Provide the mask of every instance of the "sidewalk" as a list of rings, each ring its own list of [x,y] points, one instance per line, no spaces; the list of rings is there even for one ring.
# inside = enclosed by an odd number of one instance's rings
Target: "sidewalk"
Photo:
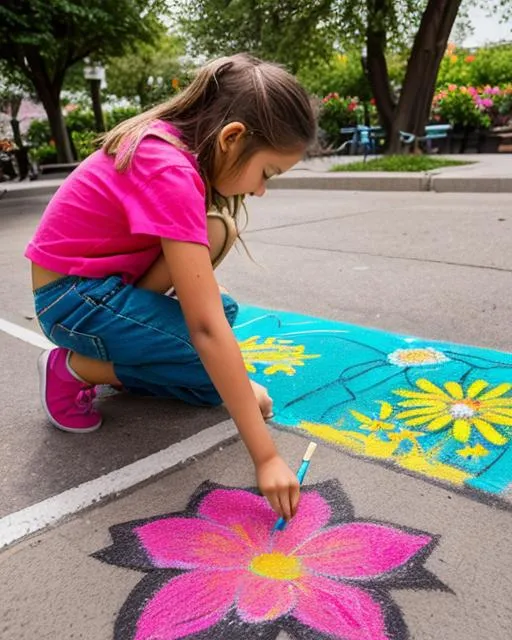
[[[269,183],[269,188],[282,189],[319,189],[365,191],[429,191],[443,193],[512,193],[512,154],[469,155],[449,155],[448,159],[474,162],[475,164],[456,167],[449,167],[428,172],[414,173],[359,172],[347,173],[334,173],[329,171],[330,167],[341,163],[345,164],[362,159],[346,156],[308,160],[300,164],[285,175]]]
[[[512,193],[512,154],[469,155],[449,155],[449,159],[472,162],[476,164],[457,167],[449,167],[428,172],[414,173],[360,172],[346,173],[335,173],[328,170],[336,164],[347,164],[361,160],[359,156],[340,156],[310,159],[300,163],[288,173],[269,182],[269,188],[280,189],[344,190],[357,191],[403,191],[407,192],[428,191],[443,193]],[[6,198],[27,197],[53,194],[65,178],[41,178],[32,182],[0,183],[0,197]]]

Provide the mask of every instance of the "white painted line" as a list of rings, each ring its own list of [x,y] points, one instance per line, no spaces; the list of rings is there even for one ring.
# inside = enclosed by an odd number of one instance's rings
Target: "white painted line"
[[[193,457],[206,452],[210,449],[219,445],[236,435],[237,431],[231,421],[227,420],[213,427],[204,430],[188,438],[165,449],[98,478],[81,484],[60,494],[6,516],[0,519],[0,549],[15,542],[48,526],[54,525],[63,518],[76,513],[107,497],[135,486]]]
[[[53,347],[54,345],[44,336],[36,332],[0,318],[0,330],[10,335],[23,341],[45,350]]]

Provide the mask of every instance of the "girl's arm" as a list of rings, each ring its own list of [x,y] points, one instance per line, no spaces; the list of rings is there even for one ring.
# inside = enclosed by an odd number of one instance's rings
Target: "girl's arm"
[[[295,475],[279,456],[265,423],[247,375],[239,347],[225,315],[217,283],[214,276],[208,249],[202,245],[162,239],[162,246],[167,266],[184,314],[192,341],[214,385],[231,415],[254,462],[259,487],[277,513],[288,519],[295,514],[299,498],[299,484]]]

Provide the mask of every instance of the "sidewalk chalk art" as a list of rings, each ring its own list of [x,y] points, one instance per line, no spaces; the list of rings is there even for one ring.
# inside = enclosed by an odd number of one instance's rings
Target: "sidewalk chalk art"
[[[92,555],[104,562],[141,571],[147,574],[132,591],[117,617],[114,634],[115,640],[244,640],[248,639],[275,640],[283,629],[292,640],[405,640],[410,637],[400,608],[392,599],[389,590],[405,589],[450,591],[422,565],[437,545],[436,536],[387,523],[358,520],[348,499],[335,480],[304,487],[298,513],[282,532],[271,532],[276,518],[266,500],[251,490],[225,487],[206,482],[197,489],[185,511],[116,525],[110,529],[113,545]]]
[[[385,462],[401,469],[420,474],[432,480],[451,483],[478,497],[477,490],[491,494],[504,494],[512,481],[512,354],[453,344],[422,340],[286,312],[271,311],[254,307],[242,307],[235,329],[247,370],[254,379],[267,387],[274,400],[275,422],[314,438],[340,447],[349,452]]]

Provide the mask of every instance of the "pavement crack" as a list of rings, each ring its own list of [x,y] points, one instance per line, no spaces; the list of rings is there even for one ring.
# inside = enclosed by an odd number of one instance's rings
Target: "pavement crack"
[[[333,253],[351,255],[361,255],[386,259],[411,261],[452,266],[494,271],[508,273],[512,273],[512,269],[467,263],[454,262],[450,261],[421,258],[417,258],[408,256],[401,256],[382,254],[363,251],[356,251],[309,246],[294,244],[279,243],[260,240],[256,239],[250,241],[265,245],[286,247],[294,249],[298,249]]]
[[[324,222],[344,219],[361,216],[374,213],[379,209],[371,209],[365,211],[346,214],[341,214],[312,220],[292,222],[284,224],[243,231],[244,235],[257,233],[265,231],[277,230],[287,228],[303,226]]]

